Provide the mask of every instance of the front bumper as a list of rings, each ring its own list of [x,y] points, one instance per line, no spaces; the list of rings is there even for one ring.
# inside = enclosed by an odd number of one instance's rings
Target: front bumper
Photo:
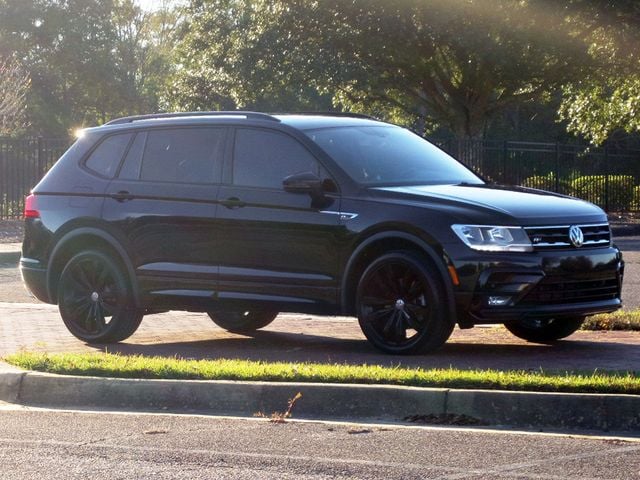
[[[498,323],[525,318],[550,318],[583,316],[614,311],[622,306],[621,295],[624,267],[621,253],[616,247],[538,251],[529,253],[505,253],[493,254],[477,252],[463,246],[451,245],[446,251],[458,275],[459,285],[454,288],[460,326],[465,327],[486,323]]]

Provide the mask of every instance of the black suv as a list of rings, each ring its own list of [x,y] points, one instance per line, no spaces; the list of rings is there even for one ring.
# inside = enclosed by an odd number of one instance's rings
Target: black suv
[[[64,323],[75,336],[87,342],[120,342],[134,333],[145,314],[177,309],[207,312],[214,322],[229,331],[247,333],[270,324],[280,311],[357,316],[365,336],[380,350],[398,354],[430,351],[444,344],[456,324],[465,329],[478,324],[504,323],[513,334],[530,341],[545,342],[566,337],[579,328],[585,316],[619,309],[623,269],[621,253],[613,244],[604,211],[584,201],[540,191],[490,185],[436,147],[403,128],[356,115],[310,114],[271,115],[251,112],[202,112],[126,117],[85,131],[33,190],[25,205],[26,229],[20,268],[28,289],[40,300],[58,305]]]

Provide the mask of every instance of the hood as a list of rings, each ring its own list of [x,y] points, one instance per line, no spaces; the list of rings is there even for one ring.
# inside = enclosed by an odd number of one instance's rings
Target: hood
[[[409,198],[413,201],[441,204],[445,203],[468,212],[466,216],[474,217],[474,211],[483,217],[482,221],[492,213],[500,217],[494,220],[511,221],[515,224],[528,225],[558,223],[596,223],[608,221],[605,213],[598,207],[590,203],[574,198],[533,189],[488,185],[422,185],[414,186],[374,187],[373,189],[387,196]],[[474,219],[469,217],[466,221]]]

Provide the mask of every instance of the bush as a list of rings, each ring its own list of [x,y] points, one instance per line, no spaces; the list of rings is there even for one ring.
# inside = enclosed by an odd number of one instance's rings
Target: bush
[[[633,189],[633,195],[632,202],[630,208],[632,211],[636,211],[640,210],[640,186],[635,186]]]
[[[555,192],[556,190],[556,178],[554,172],[550,172],[545,176],[539,175],[526,178],[520,185],[524,187]],[[558,193],[570,195],[574,192],[570,181],[560,178],[557,183],[558,185]]]
[[[640,310],[636,309],[631,311],[625,310],[619,310],[615,312],[587,317],[581,328],[584,330],[617,330],[640,331]]]
[[[630,209],[632,205],[634,194],[634,177],[630,175],[609,175],[609,197],[608,206],[610,211],[625,211]],[[593,176],[582,176],[575,179],[572,183],[573,190],[576,197],[583,199],[596,204],[603,208],[606,206],[606,175],[595,175]]]

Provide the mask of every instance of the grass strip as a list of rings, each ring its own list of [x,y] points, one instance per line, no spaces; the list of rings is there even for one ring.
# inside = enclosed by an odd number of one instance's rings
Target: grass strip
[[[640,309],[633,310],[619,310],[612,313],[595,315],[587,318],[581,328],[584,330],[615,330],[640,331]]]
[[[638,372],[591,372],[587,373],[536,371],[461,370],[455,368],[439,369],[429,369],[367,365],[296,363],[252,361],[229,359],[207,360],[190,360],[178,358],[131,356],[98,353],[76,354],[56,354],[36,353],[23,351],[4,358],[6,362],[21,368],[52,373],[73,375],[128,378],[220,380],[380,384],[426,387],[531,391],[640,394],[640,376]]]

